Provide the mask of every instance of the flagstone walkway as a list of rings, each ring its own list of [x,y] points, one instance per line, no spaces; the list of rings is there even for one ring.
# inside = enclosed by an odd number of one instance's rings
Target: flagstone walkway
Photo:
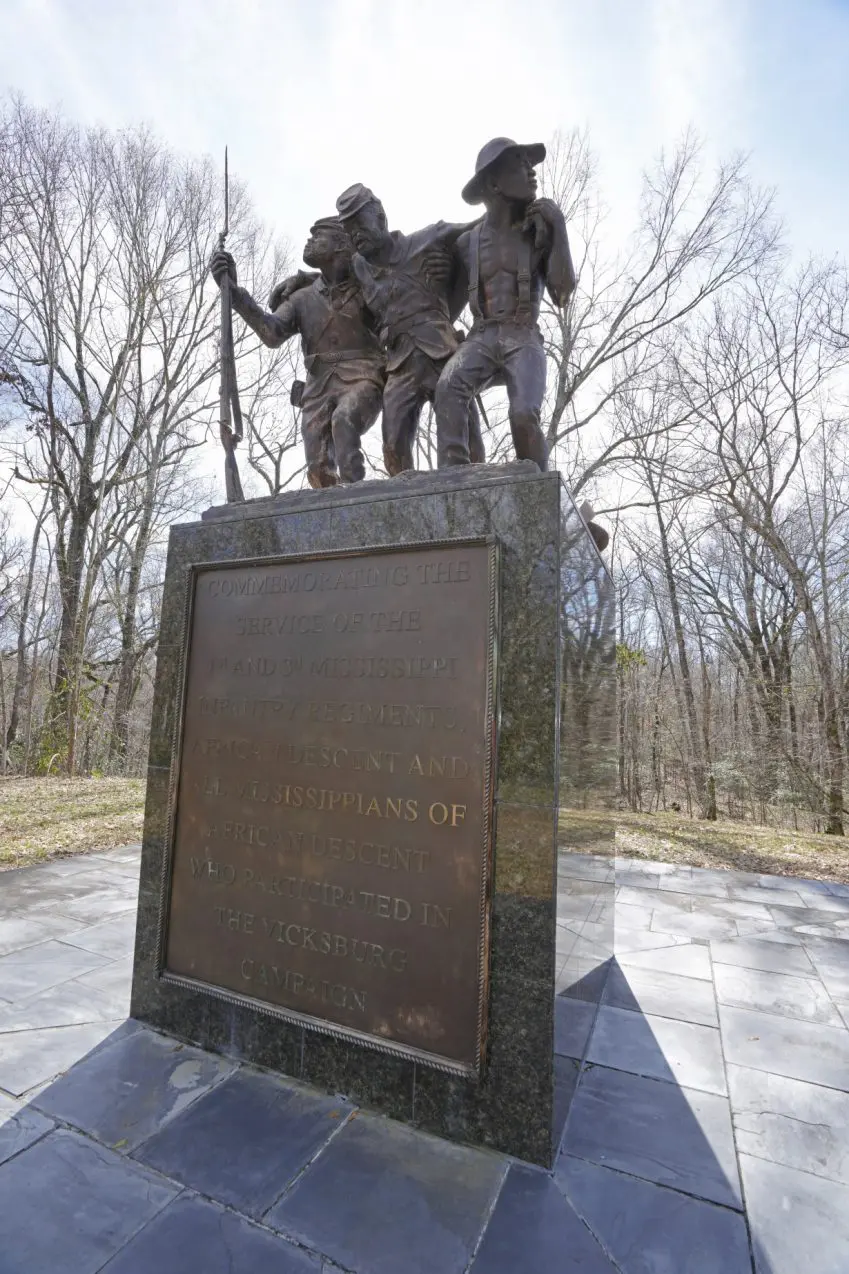
[[[849,1257],[849,886],[616,860],[564,853],[559,877],[556,1037],[558,1159],[552,1174],[492,1154],[448,1144],[297,1084],[176,1043],[127,1020],[139,856],[132,847],[0,874],[0,1274],[305,1274],[466,1274],[847,1274]]]

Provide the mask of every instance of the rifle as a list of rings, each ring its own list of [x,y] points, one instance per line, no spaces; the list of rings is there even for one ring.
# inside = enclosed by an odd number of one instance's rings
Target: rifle
[[[231,281],[229,274],[225,274],[220,284],[221,302],[219,419],[221,441],[225,452],[225,478],[227,502],[242,502],[244,497],[234,449],[243,438],[243,424],[237,385],[232,325]],[[225,206],[224,226],[219,236],[218,247],[223,250],[229,229],[229,189],[228,152],[225,146],[224,202]]]

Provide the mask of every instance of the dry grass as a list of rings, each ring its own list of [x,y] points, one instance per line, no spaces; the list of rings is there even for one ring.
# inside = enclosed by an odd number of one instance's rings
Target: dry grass
[[[139,841],[141,837],[144,801],[144,780],[115,778],[62,780],[57,778],[28,779],[0,777],[0,870],[34,864],[58,857],[105,849]]]
[[[591,853],[594,838],[600,847],[601,835],[613,820],[616,825],[616,853],[632,859],[646,859],[701,867],[849,882],[849,839],[745,824],[724,822],[710,823],[670,814],[635,814],[625,811],[606,813],[564,810],[561,815],[561,841],[577,850]]]

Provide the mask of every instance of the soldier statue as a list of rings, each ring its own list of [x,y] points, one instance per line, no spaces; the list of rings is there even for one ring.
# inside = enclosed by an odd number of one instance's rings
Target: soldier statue
[[[485,204],[486,216],[459,235],[454,251],[468,284],[468,298],[473,321],[471,332],[443,368],[435,393],[439,467],[470,463],[467,417],[474,395],[492,384],[506,386],[510,425],[517,458],[534,460],[543,471],[547,468],[548,450],[540,419],[546,379],[546,360],[538,319],[544,288],[556,307],[565,306],[576,284],[563,213],[551,199],[537,199],[534,168],[546,157],[544,144],[520,145],[503,136],[490,141],[478,154],[475,175],[461,193],[468,204]]]
[[[214,253],[209,266],[218,285],[228,275],[233,307],[266,345],[274,348],[300,334],[307,376],[302,394],[292,399],[301,408],[308,481],[315,488],[361,481],[366,473],[360,438],[374,423],[380,413],[386,365],[372,317],[365,307],[358,283],[352,273],[353,244],[339,218],[327,217],[315,221],[302,255],[305,262],[321,271],[317,276],[301,272],[272,292],[270,313],[265,311],[246,290],[238,286],[234,258],[221,247]]]
[[[345,190],[337,200],[337,211],[357,249],[352,264],[366,303],[376,319],[387,358],[387,380],[383,398],[383,429],[384,461],[390,477],[413,468],[413,449],[422,406],[432,400],[441,371],[460,345],[461,335],[452,327],[466,303],[466,284],[454,255],[454,244],[469,226],[438,222],[409,235],[390,230],[381,201],[365,186],[358,183]],[[470,395],[462,408],[462,423],[458,426],[467,460],[483,463],[485,455],[476,405]]]

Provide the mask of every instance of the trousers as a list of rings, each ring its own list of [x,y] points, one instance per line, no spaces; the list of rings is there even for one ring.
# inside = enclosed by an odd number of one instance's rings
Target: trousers
[[[365,475],[365,464],[360,438],[375,423],[381,407],[381,387],[373,378],[346,384],[337,377],[331,377],[326,387],[313,398],[307,397],[303,404],[301,426],[307,465],[307,478],[311,487],[318,488],[336,485],[338,480],[348,483],[362,481]]]
[[[415,348],[397,369],[389,371],[383,395],[383,433],[384,461],[390,477],[414,467],[413,450],[421,412],[425,404],[434,401],[434,396],[441,372],[449,359],[436,359]],[[470,397],[463,410],[462,432],[466,446],[466,454],[476,463],[485,461],[485,453],[477,407]]]
[[[492,385],[505,385],[507,390],[510,426],[517,458],[533,460],[545,471],[548,463],[548,448],[540,423],[546,378],[546,360],[541,336],[537,328],[511,321],[485,322],[474,329],[444,366],[435,391],[435,403],[439,468],[469,463],[471,458],[467,438],[467,411],[474,394]]]

